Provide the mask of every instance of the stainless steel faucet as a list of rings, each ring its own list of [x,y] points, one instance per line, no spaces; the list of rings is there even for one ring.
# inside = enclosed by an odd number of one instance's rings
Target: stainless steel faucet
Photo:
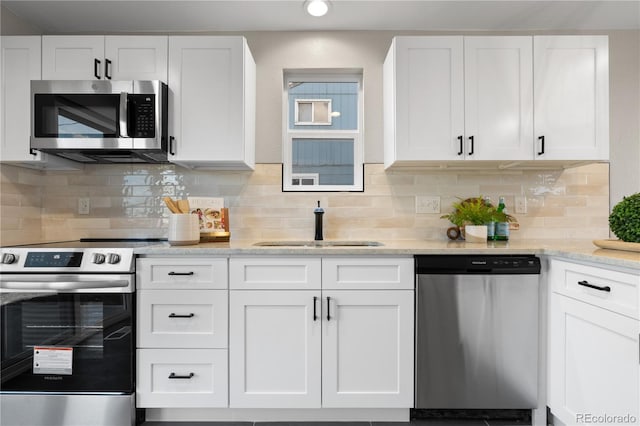
[[[320,206],[320,201],[317,201],[317,207],[314,211],[315,219],[315,235],[314,239],[317,241],[323,240],[323,220],[324,210]]]

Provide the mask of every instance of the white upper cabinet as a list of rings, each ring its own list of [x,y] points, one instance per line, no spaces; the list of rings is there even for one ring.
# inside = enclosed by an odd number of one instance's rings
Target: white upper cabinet
[[[535,36],[534,41],[534,79],[536,156],[545,160],[567,159],[586,160],[609,160],[609,75],[608,42],[607,36]]]
[[[474,163],[456,160],[484,160],[477,165],[509,162],[513,164],[533,160],[594,161],[608,160],[608,49],[606,36],[484,36],[474,37],[411,36],[394,38],[384,64],[383,72],[385,168],[396,165],[448,164],[464,167]]]
[[[465,75],[464,81],[465,93],[465,158],[475,160],[532,160],[533,110],[532,38],[528,36],[498,37],[464,37]]]
[[[156,80],[167,81],[167,36],[42,36],[42,80],[83,80],[102,79],[125,80]]]
[[[30,150],[30,80],[39,80],[41,76],[41,36],[2,36],[0,40],[1,47],[0,80],[0,162],[35,168],[62,169],[79,169],[81,165],[40,152]]]
[[[423,37],[398,37],[394,38],[384,64],[383,73],[385,168],[397,162],[407,162],[425,160],[456,160],[464,158],[463,140],[464,134],[463,40],[462,36]]]
[[[255,120],[256,74],[255,63],[244,37],[238,36],[170,36],[169,41],[169,70],[168,83],[170,92],[169,101],[170,119],[169,123],[170,145],[169,161],[191,167],[251,170],[255,165]]]

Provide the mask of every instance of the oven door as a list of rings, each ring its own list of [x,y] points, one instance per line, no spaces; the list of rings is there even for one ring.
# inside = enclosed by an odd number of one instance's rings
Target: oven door
[[[51,275],[51,282],[46,282],[46,276],[39,275],[31,278],[23,274],[19,279],[2,277],[0,325],[1,379],[0,390],[4,392],[116,393],[129,394],[133,392],[134,350],[133,321],[134,303],[133,280],[131,276],[100,276],[92,275],[88,281],[66,279],[62,281]],[[114,283],[114,287],[108,287],[110,282]]]

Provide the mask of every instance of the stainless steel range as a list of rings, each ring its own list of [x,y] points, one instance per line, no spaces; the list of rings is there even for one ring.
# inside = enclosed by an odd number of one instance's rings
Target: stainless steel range
[[[0,422],[3,426],[20,425],[40,426],[69,425],[87,426],[92,425],[126,426],[135,424],[134,363],[135,345],[134,329],[135,283],[135,266],[133,246],[149,244],[145,242],[82,242],[74,242],[0,248],[0,342],[1,364],[0,399]]]

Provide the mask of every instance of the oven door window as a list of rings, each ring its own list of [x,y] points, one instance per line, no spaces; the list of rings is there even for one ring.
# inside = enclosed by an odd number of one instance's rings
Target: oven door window
[[[34,99],[34,136],[46,138],[115,138],[120,134],[118,125],[119,121],[120,94],[35,94]]]
[[[128,393],[133,391],[133,359],[132,310],[133,294],[117,294],[63,293],[59,294],[21,293],[4,293],[0,295],[1,305],[1,354],[2,372],[0,390],[5,391],[119,392]]]

